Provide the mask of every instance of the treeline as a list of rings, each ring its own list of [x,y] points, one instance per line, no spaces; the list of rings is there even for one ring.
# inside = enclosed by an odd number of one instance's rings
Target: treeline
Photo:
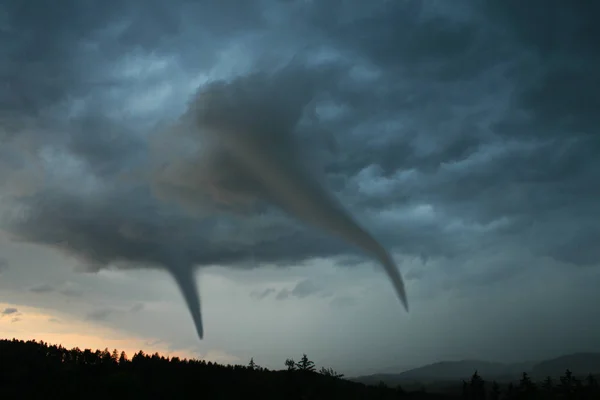
[[[272,399],[438,399],[493,400],[532,400],[555,399],[600,400],[600,388],[596,377],[591,375],[579,380],[569,369],[558,379],[547,378],[540,382],[535,382],[524,372],[519,382],[503,384],[494,381],[486,382],[476,371],[468,381],[462,381],[462,394],[458,396],[427,393],[426,389],[416,392],[405,392],[401,387],[391,388],[382,383],[377,386],[370,386],[342,379],[343,375],[330,368],[316,366],[305,354],[297,361],[291,358],[284,361],[285,370],[274,371],[261,367],[251,359],[248,365],[222,365],[208,361],[150,354],[139,351],[130,358],[122,351],[67,349],[59,345],[50,345],[42,341],[13,340],[0,340],[0,399],[68,399],[73,398],[182,399],[191,398],[214,399],[234,399],[249,398]]]
[[[469,381],[463,381],[462,386],[462,398],[466,400],[544,400],[548,399],[583,400],[600,400],[600,389],[597,378],[590,373],[584,380],[576,378],[568,368],[562,376],[556,380],[550,377],[540,382],[534,382],[527,373],[523,373],[519,383],[511,383],[501,386],[498,382],[494,381],[490,383],[486,382],[476,371]]]
[[[191,398],[210,399],[352,399],[447,398],[423,393],[404,393],[400,388],[374,387],[341,379],[342,375],[332,369],[323,367],[319,370],[305,354],[297,362],[292,359],[285,360],[285,370],[271,371],[258,365],[251,359],[248,365],[222,365],[201,360],[162,356],[157,353],[150,355],[140,351],[129,358],[124,352],[104,350],[71,349],[36,341],[13,340],[0,340],[0,399],[68,399],[72,398],[183,399]]]

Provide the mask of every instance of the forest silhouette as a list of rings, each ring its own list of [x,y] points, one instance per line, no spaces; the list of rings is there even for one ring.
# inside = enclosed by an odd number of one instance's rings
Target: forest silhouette
[[[67,349],[62,346],[33,340],[29,341],[2,339],[0,343],[0,399],[63,399],[67,398],[182,399],[193,398],[214,399],[442,399],[495,400],[577,399],[585,400],[600,399],[600,389],[596,377],[590,374],[584,379],[577,378],[569,369],[556,381],[550,377],[536,383],[524,372],[520,381],[508,383],[487,382],[476,372],[468,379],[457,383],[457,393],[428,393],[426,389],[409,392],[400,387],[390,388],[382,382],[377,385],[368,385],[348,380],[331,368],[316,366],[305,353],[297,361],[290,357],[282,362],[283,370],[271,370],[261,367],[251,358],[247,365],[222,365],[208,361],[161,356],[157,353],[147,354],[140,350],[130,358],[124,351]]]

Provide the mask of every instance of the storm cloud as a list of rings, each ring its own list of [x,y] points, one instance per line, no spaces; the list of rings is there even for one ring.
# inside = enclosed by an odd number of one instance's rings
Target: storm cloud
[[[159,2],[110,1],[96,9],[75,1],[64,1],[41,14],[14,0],[3,5],[0,33],[2,59],[12,60],[0,66],[6,90],[0,90],[0,206],[3,230],[14,240],[53,247],[80,259],[92,272],[104,268],[157,268],[176,264],[187,271],[198,265],[245,269],[274,265],[286,267],[325,257],[351,269],[355,263],[339,261],[363,255],[342,241],[295,222],[265,200],[265,189],[242,168],[224,157],[197,157],[208,145],[190,134],[201,107],[214,106],[206,125],[235,114],[230,125],[268,126],[264,138],[275,154],[295,154],[369,231],[400,260],[419,258],[459,286],[482,286],[519,273],[527,256],[554,260],[573,270],[599,267],[600,226],[594,216],[600,215],[600,144],[598,48],[597,5],[591,2],[560,2],[524,8],[515,1],[463,2],[453,8],[442,2],[397,1],[345,2],[268,1],[233,7],[181,0],[166,6]],[[505,258],[481,272],[467,269],[472,259],[500,253]],[[430,267],[418,279],[434,279]],[[290,138],[268,132],[294,132]]]

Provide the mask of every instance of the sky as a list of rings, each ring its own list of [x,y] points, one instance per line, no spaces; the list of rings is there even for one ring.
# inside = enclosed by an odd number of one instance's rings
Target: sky
[[[331,367],[347,375],[399,371],[437,361],[475,358],[506,362],[541,359],[579,351],[600,351],[600,223],[600,113],[600,85],[598,3],[532,0],[527,8],[517,1],[304,0],[212,1],[107,0],[99,3],[70,0],[34,7],[17,0],[0,5],[0,307],[0,337],[42,340],[67,346],[153,351],[229,363],[255,363],[273,369],[284,368],[284,359],[307,354],[317,365]],[[257,185],[231,159],[207,156],[194,128],[201,108],[210,110],[205,120],[268,131],[270,153],[284,160],[298,155],[343,206],[392,253],[405,279],[411,312],[405,313],[380,265],[347,243],[287,216],[263,198]],[[204,322],[204,338],[200,341],[185,303],[165,265],[174,260],[196,267]]]

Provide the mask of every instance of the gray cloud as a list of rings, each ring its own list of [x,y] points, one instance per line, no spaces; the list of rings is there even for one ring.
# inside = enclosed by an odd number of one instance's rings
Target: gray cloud
[[[331,82],[337,68],[309,68],[298,65],[292,65],[272,74],[252,74],[230,83],[216,82],[201,90],[178,128],[184,135],[181,140],[193,146],[194,135],[199,135],[205,152],[214,140],[230,140],[229,131],[240,131],[240,144],[255,146],[261,151],[260,159],[274,159],[273,167],[291,171],[291,178],[319,207],[340,214],[329,222],[314,216],[316,208],[310,208],[288,199],[279,188],[267,183],[268,179],[256,173],[249,175],[245,165],[236,160],[226,151],[229,144],[216,143],[205,158],[208,162],[198,165],[198,154],[174,172],[185,189],[197,190],[199,195],[205,195],[207,185],[218,185],[217,191],[268,201],[288,208],[295,214],[313,224],[338,225],[332,229],[342,235],[355,230],[352,240],[383,259],[399,291],[403,284],[395,268],[388,265],[388,256],[378,243],[357,227],[317,184],[301,171],[309,156],[310,146],[303,151],[295,150],[303,143],[292,135],[307,105],[315,95],[315,89],[322,82]],[[115,262],[146,263],[167,268],[183,291],[186,302],[196,308],[198,301],[192,298],[197,296],[191,269],[196,265],[244,261],[248,259],[248,238],[240,237],[245,243],[228,242],[224,237],[219,244],[218,231],[199,230],[203,223],[219,229],[220,222],[214,218],[187,222],[194,231],[189,237],[197,239],[184,250],[181,238],[166,239],[164,230],[168,225],[189,219],[186,215],[169,211],[168,206],[148,196],[147,189],[142,186],[131,188],[121,185],[106,193],[107,199],[98,194],[77,212],[78,204],[83,204],[80,194],[52,189],[19,200],[21,206],[28,205],[28,214],[13,220],[12,231],[23,238],[47,244],[55,243],[99,268]],[[260,255],[253,247],[252,256],[262,261],[272,260],[285,263],[287,258],[303,261],[312,255],[293,252]],[[124,206],[136,196],[137,218],[133,216],[134,210],[112,209],[116,201]],[[280,239],[281,234],[274,237],[267,231],[267,235],[256,239],[271,241]],[[201,336],[200,313],[193,312]],[[205,133],[216,129],[221,136]],[[143,208],[142,201],[155,212]],[[99,214],[105,215],[105,220],[96,219]],[[247,144],[245,137],[255,136]],[[150,216],[159,214],[159,222]],[[166,188],[162,185],[156,190],[160,192]],[[236,188],[227,186],[232,180]]]
[[[114,313],[114,310],[109,308],[100,308],[92,311],[91,311],[85,315],[86,319],[94,321],[103,321],[107,320],[110,316],[110,315]]]
[[[45,284],[41,284],[31,287],[29,290],[34,293],[46,293],[53,292],[55,291],[55,287],[47,283],[43,283]]]
[[[18,313],[18,309],[10,307],[11,308],[6,308],[0,312],[1,315],[4,316],[16,314]]]
[[[63,295],[67,297],[82,297],[83,295],[84,294],[82,290],[75,287],[67,287],[60,289],[58,292]]]
[[[291,297],[295,297],[301,299],[305,298],[309,296],[318,294],[323,297],[327,297],[332,294],[328,292],[325,292],[323,288],[312,280],[308,279],[304,279],[296,284],[291,290],[286,288],[279,290],[275,296],[276,300],[283,300],[287,299]],[[268,295],[276,291],[274,289],[268,293]],[[269,289],[263,293],[264,295]]]
[[[303,298],[309,296],[318,292],[322,290],[319,285],[317,285],[313,280],[305,279],[295,285],[295,286],[291,291],[291,295],[299,298]]]
[[[143,311],[145,307],[143,303],[134,303],[136,304],[132,305],[129,311],[132,313],[137,313]]]
[[[261,300],[267,297],[272,294],[273,294],[277,292],[277,290],[273,288],[267,288],[266,290],[253,292],[252,291],[251,296],[256,299]]]
[[[276,300],[284,300],[290,297],[290,291],[287,289],[283,289],[279,291],[278,291],[275,297]]]
[[[87,91],[107,87],[118,90],[118,85],[131,84],[111,75],[113,71],[97,68],[104,60],[119,57],[136,50],[168,56],[176,48],[183,58],[197,65],[199,61],[210,62],[212,53],[206,45],[211,41],[215,44],[242,29],[254,28],[260,24],[261,18],[254,7],[246,6],[242,9],[234,7],[228,12],[205,1],[192,3],[181,2],[179,8],[165,5],[158,1],[145,2],[133,1],[108,1],[100,5],[88,5],[72,0],[68,0],[55,7],[46,7],[29,10],[16,0],[3,4],[4,26],[3,34],[10,37],[12,45],[3,48],[4,56],[11,63],[5,63],[0,73],[11,83],[2,104],[10,107],[1,107],[4,113],[16,111],[21,117],[40,117],[46,107],[53,107],[70,95],[85,95]],[[190,26],[203,26],[213,34],[206,38],[201,52],[192,46],[202,40]],[[215,13],[220,15],[215,21]]]
[[[8,270],[9,266],[8,260],[7,260],[4,258],[0,257],[0,274],[5,271]]]
[[[6,205],[2,227],[16,239],[57,248],[82,259],[89,269],[155,267],[168,264],[253,268],[268,263],[288,267],[317,257],[350,259],[361,255],[340,241],[294,223],[259,200],[264,190],[232,163],[221,162],[221,176],[210,175],[193,158],[197,143],[183,130],[195,115],[190,95],[196,90],[233,88],[235,104],[251,104],[234,120],[258,124],[263,115],[275,115],[271,127],[295,132],[313,169],[323,172],[323,179],[370,230],[397,254],[437,261],[455,269],[457,286],[484,285],[515,275],[524,266],[514,248],[525,248],[541,258],[549,257],[571,266],[598,266],[600,229],[593,216],[598,214],[600,164],[598,70],[597,25],[593,19],[596,4],[555,2],[554,7],[521,7],[514,1],[475,3],[462,2],[460,8],[416,1],[362,2],[293,2],[263,8],[249,3],[241,9],[204,3],[167,6],[154,2],[110,2],[95,10],[68,0],[46,12],[42,20],[15,2],[6,3],[9,17],[2,34],[14,38],[0,55],[11,62],[0,66],[0,75],[12,84],[0,94],[0,198]],[[267,50],[216,78],[211,67],[230,56],[229,66],[240,63],[225,51],[233,37]],[[474,253],[510,253],[507,259],[475,273],[463,267]],[[154,108],[132,107],[133,99],[153,97],[143,90],[149,87],[166,92]],[[437,269],[428,266],[412,276],[427,283]],[[234,110],[214,101],[214,119]],[[326,150],[325,132],[334,132],[335,152]],[[208,83],[191,84],[200,72],[211,75]],[[122,176],[144,170],[144,178],[123,181]],[[216,193],[201,184],[209,178],[217,182]],[[268,289],[254,296],[261,299],[276,293]],[[276,297],[293,296],[290,290],[277,292]],[[43,28],[35,42],[26,38]],[[316,65],[324,53],[330,61]],[[231,204],[216,203],[217,195]],[[284,139],[272,145],[290,146]],[[307,37],[300,44],[290,37]]]
[[[38,293],[38,294],[55,292],[67,297],[79,297],[83,296],[83,290],[70,282],[66,282],[57,286],[47,283],[38,284],[29,288],[29,291],[33,293]]]
[[[330,305],[335,308],[346,309],[346,308],[350,308],[358,304],[357,298],[345,296],[343,297],[335,297],[335,298],[331,300]]]

